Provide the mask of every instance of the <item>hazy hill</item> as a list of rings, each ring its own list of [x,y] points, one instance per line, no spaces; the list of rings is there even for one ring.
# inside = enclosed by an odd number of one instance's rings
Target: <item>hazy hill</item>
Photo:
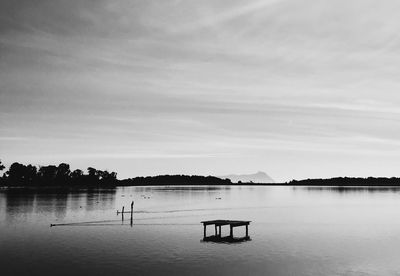
[[[274,183],[275,181],[267,174],[264,172],[260,171],[254,174],[244,174],[238,175],[234,174],[223,176],[221,176],[219,177],[224,179],[227,178],[231,180],[231,182],[236,183],[240,181],[246,183],[244,182],[264,183]]]

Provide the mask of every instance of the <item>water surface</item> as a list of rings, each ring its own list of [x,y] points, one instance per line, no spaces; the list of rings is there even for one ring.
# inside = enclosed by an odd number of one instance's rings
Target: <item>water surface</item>
[[[400,266],[398,262],[400,243],[400,190],[388,188],[329,188],[236,186],[238,187],[126,187],[114,190],[62,192],[56,191],[45,192],[31,191],[22,193],[14,191],[0,191],[0,275],[13,275],[201,275],[400,275]],[[252,220],[249,230],[252,241],[236,244],[202,243],[203,231],[200,221],[213,219]],[[130,224],[128,215],[123,222],[115,210],[128,207],[133,199],[135,203],[133,225]],[[93,223],[48,227],[52,224],[95,222]],[[244,235],[244,228],[235,228],[235,236]],[[229,227],[222,230],[225,235],[229,235]],[[214,234],[210,226],[208,234]]]

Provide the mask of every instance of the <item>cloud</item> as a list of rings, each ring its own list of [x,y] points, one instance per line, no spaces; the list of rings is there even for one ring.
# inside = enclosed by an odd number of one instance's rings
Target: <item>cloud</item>
[[[395,1],[360,0],[314,1],[307,0],[253,1],[89,1],[44,0],[40,1],[0,1],[0,135],[5,146],[2,152],[9,160],[27,154],[31,156],[83,156],[102,159],[113,156],[113,160],[136,156],[157,158],[174,157],[168,168],[183,169],[193,172],[198,167],[204,172],[215,169],[216,174],[233,173],[228,166],[238,169],[239,164],[248,169],[259,164],[271,165],[274,178],[286,179],[283,167],[295,168],[299,159],[305,164],[316,164],[316,155],[334,155],[331,172],[327,169],[321,174],[328,175],[339,170],[344,152],[363,164],[363,152],[374,155],[377,160],[385,160],[390,152],[397,152],[397,141],[400,137],[398,109],[400,102],[398,77],[400,52],[398,34],[400,4]],[[193,157],[193,167],[178,160]],[[305,167],[298,175],[308,176],[311,171]],[[142,172],[160,169],[147,166]],[[166,165],[160,161],[157,166]]]

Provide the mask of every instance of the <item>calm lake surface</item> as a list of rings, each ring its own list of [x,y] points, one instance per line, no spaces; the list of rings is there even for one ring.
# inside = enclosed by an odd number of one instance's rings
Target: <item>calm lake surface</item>
[[[213,275],[400,275],[400,190],[388,188],[342,188],[272,187],[242,186],[217,188],[212,187],[127,187],[104,191],[40,192],[0,191],[0,275]],[[203,228],[200,221],[214,219],[251,220],[249,231],[251,241],[233,244],[226,244],[202,242]],[[129,206],[133,199],[135,203],[133,225],[130,225],[129,215],[122,221],[116,210]],[[56,223],[97,222],[92,223],[49,227]],[[244,226],[234,229],[235,236],[244,236]],[[229,235],[229,227],[222,227],[223,235]],[[207,234],[212,235],[214,231],[210,226]]]

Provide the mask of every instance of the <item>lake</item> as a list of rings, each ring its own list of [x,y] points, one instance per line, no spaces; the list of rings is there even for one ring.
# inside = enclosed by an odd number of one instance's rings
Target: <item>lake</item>
[[[240,275],[400,275],[399,255],[400,241],[400,189],[386,188],[337,188],[262,186],[204,187],[183,186],[179,187],[121,187],[116,189],[66,192],[44,191],[0,191],[0,275]],[[240,243],[228,244],[203,242],[203,227],[199,221],[215,219],[250,220],[249,233],[252,240]],[[128,210],[132,199],[135,203],[132,226],[128,215],[123,219],[115,212],[123,206]],[[234,235],[240,237],[245,231],[244,227],[234,228]],[[229,227],[222,227],[222,235],[229,235]],[[214,231],[213,227],[209,227],[207,234],[212,235]],[[51,227],[50,224],[68,224]],[[68,223],[87,222],[82,224]]]

